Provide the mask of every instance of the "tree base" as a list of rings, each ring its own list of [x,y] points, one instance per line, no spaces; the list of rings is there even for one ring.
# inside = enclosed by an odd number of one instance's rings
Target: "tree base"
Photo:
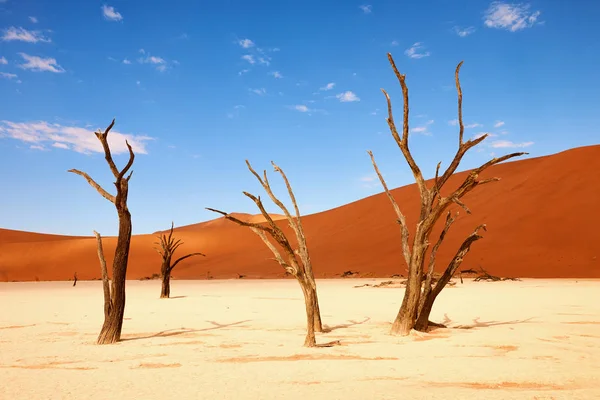
[[[111,324],[107,327],[103,326],[103,327],[97,339],[97,344],[101,345],[108,344],[112,344],[116,343],[120,341],[121,331],[115,326]]]
[[[390,334],[396,336],[408,336],[413,328],[412,323],[411,325],[409,321],[402,321],[401,319],[397,318],[394,322],[391,329]]]

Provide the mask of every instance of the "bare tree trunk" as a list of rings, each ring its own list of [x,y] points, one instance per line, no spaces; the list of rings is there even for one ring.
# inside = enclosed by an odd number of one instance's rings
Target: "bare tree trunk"
[[[128,185],[133,172],[131,168],[135,159],[135,155],[131,146],[126,139],[125,143],[129,152],[129,159],[125,167],[119,171],[114,162],[111,153],[107,137],[115,123],[114,119],[104,132],[100,131],[94,133],[102,145],[107,163],[116,180],[114,184],[117,190],[116,196],[112,195],[103,188],[86,173],[79,170],[73,169],[67,171],[82,176],[103,197],[115,205],[117,211],[119,223],[119,230],[112,271],[112,291],[109,286],[107,269],[103,254],[101,238],[99,234],[95,232],[98,242],[98,254],[100,258],[104,293],[104,311],[105,319],[97,341],[98,344],[107,344],[114,343],[120,340],[125,304],[125,293],[126,275],[132,230],[131,215],[127,207]],[[125,175],[130,171],[126,178]]]
[[[429,320],[430,314],[432,310],[434,302],[437,296],[434,292],[429,290],[421,306],[420,312],[414,328],[416,331],[426,332],[429,326]]]
[[[161,293],[160,298],[169,298],[170,296],[170,280],[171,274],[169,270],[166,271],[166,272],[162,274],[162,282]]]
[[[316,284],[314,276],[307,276],[307,280],[308,280],[307,284],[308,288],[312,291],[313,295],[314,303],[313,307],[314,311],[314,316],[313,323],[315,332],[323,332],[320,310],[317,291]]]
[[[226,216],[225,218],[242,226],[248,227],[261,238],[274,255],[277,262],[284,268],[286,272],[294,276],[298,281],[304,294],[308,323],[307,335],[304,346],[311,347],[316,347],[315,332],[323,332],[316,284],[311,261],[301,220],[300,212],[290,184],[285,174],[276,164],[272,162],[275,171],[280,173],[285,183],[295,211],[295,219],[287,208],[273,193],[265,170],[262,177],[256,173],[247,160],[246,161],[248,168],[261,184],[271,199],[284,213],[289,225],[293,230],[296,236],[298,247],[295,251],[284,233],[267,212],[260,198],[246,192],[242,192],[255,203],[266,220],[266,224],[251,223],[243,221],[225,212],[210,208],[206,209]],[[284,258],[274,244],[269,241],[267,233],[281,246],[287,259]]]
[[[73,283],[73,287],[75,287],[78,279],[77,277],[77,273],[75,271],[74,276]]]
[[[316,347],[315,328],[315,320],[316,292],[312,288],[308,282],[298,279],[300,285],[304,295],[305,304],[307,320],[307,333],[304,344],[305,347]]]
[[[107,317],[106,317],[97,341],[98,344],[110,344],[120,341],[126,298],[125,294],[126,276],[132,228],[131,216],[128,210],[124,210],[123,212],[119,212],[119,232],[113,265],[113,275],[111,295],[111,304],[110,311]]]

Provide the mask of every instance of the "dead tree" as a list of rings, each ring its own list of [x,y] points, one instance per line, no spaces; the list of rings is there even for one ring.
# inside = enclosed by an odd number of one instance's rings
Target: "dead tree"
[[[284,172],[275,163],[271,162],[275,171],[280,173],[285,183],[295,210],[295,217],[292,216],[287,208],[273,193],[265,170],[262,178],[255,171],[246,159],[247,166],[251,173],[256,177],[271,199],[284,213],[290,226],[294,232],[297,239],[298,247],[295,251],[284,233],[267,212],[260,198],[246,192],[242,192],[255,203],[266,220],[266,224],[259,224],[242,221],[225,212],[209,208],[208,210],[224,215],[226,219],[234,222],[239,225],[248,227],[261,238],[274,255],[275,259],[287,272],[295,277],[299,283],[304,296],[307,319],[307,335],[303,346],[310,347],[316,347],[315,332],[323,332],[318,299],[316,284],[298,206],[290,184]],[[267,232],[284,251],[285,258],[268,238]]]
[[[175,240],[173,236],[174,223],[173,223],[168,236],[165,234],[158,236],[159,242],[154,243],[161,246],[154,249],[162,256],[161,272],[162,284],[160,298],[170,298],[170,283],[171,273],[178,263],[188,258],[195,256],[206,256],[202,253],[191,253],[181,257],[172,263],[172,258],[175,252],[183,243],[181,239]]]
[[[424,178],[409,149],[409,99],[405,76],[399,72],[391,55],[388,52],[388,59],[402,89],[404,104],[402,134],[398,132],[393,115],[390,97],[383,88],[382,91],[386,98],[388,111],[387,122],[391,133],[413,173],[420,195],[420,213],[411,247],[409,243],[410,234],[405,217],[388,188],[384,179],[377,166],[373,154],[369,151],[372,163],[386,194],[393,206],[401,229],[403,257],[408,267],[408,281],[402,304],[392,327],[391,334],[408,335],[412,329],[425,331],[429,324],[429,315],[436,297],[451,279],[474,242],[482,237],[478,233],[485,225],[478,226],[473,233],[466,238],[434,287],[432,281],[436,252],[456,217],[449,212],[440,237],[432,249],[424,283],[422,284],[426,254],[430,243],[429,239],[436,222],[451,205],[456,204],[470,214],[470,209],[460,200],[475,187],[500,180],[497,178],[479,179],[479,175],[491,166],[512,158],[527,154],[523,152],[509,154],[491,160],[470,172],[459,187],[446,196],[442,196],[441,191],[449,179],[454,174],[466,152],[486,139],[487,135],[463,141],[464,128],[462,116],[462,91],[459,80],[459,72],[463,62],[458,63],[455,73],[455,81],[458,94],[458,112],[459,132],[458,149],[452,161],[443,174],[439,175],[441,163],[438,163],[432,186],[428,188]]]
[[[77,277],[77,273],[75,271],[73,281],[73,287],[75,287],[78,279]]]
[[[74,169],[68,171],[81,176],[106,199],[115,205],[118,214],[119,228],[116,248],[112,268],[112,289],[108,291],[108,276],[104,274],[106,269],[105,262],[101,261],[103,271],[105,319],[97,341],[98,344],[107,344],[114,343],[120,340],[126,298],[125,291],[126,275],[132,230],[131,216],[127,206],[128,190],[129,181],[134,171],[125,176],[132,166],[135,158],[132,148],[126,140],[126,144],[129,152],[129,159],[125,167],[119,171],[113,160],[107,139],[109,132],[115,124],[114,119],[105,131],[94,132],[96,136],[101,143],[104,151],[106,161],[115,178],[116,196],[112,195],[91,178],[87,173]],[[101,236],[97,234],[99,256],[102,255],[102,249]]]

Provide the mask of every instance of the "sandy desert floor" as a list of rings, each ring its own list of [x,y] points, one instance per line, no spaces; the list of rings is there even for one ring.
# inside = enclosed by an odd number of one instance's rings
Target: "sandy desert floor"
[[[402,298],[403,288],[352,287],[382,280],[318,280],[323,321],[332,331],[317,336],[320,343],[340,339],[342,346],[311,349],[303,348],[305,321],[301,291],[293,280],[172,281],[172,299],[159,299],[159,281],[129,281],[122,343],[102,347],[94,344],[102,322],[102,282],[79,282],[75,288],[68,282],[0,283],[0,399],[273,399],[294,398],[363,399],[600,399],[600,280],[534,280],[488,283],[468,281],[443,291],[431,316],[452,328],[401,338],[387,335]]]

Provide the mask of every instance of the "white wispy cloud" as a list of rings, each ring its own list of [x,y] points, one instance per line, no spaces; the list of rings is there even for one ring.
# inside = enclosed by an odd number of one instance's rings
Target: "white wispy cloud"
[[[244,55],[241,57],[244,61],[245,60],[251,64],[255,64],[256,62],[256,61],[253,55],[247,54],[248,55]]]
[[[484,17],[483,18],[485,26],[498,29],[504,29],[513,32],[528,28],[540,23],[538,19],[541,13],[540,11],[530,11],[530,4],[518,3],[520,4],[507,3],[500,1],[493,1],[484,13]]]
[[[106,20],[113,21],[120,21],[124,18],[123,17],[120,13],[116,11],[114,7],[106,5],[103,5],[101,8],[103,15]]]
[[[19,77],[15,74],[3,72],[0,72],[0,77],[2,77],[8,79],[15,79]]]
[[[140,53],[144,54],[145,57],[138,58],[138,62],[144,64],[149,64],[154,65],[159,72],[163,72],[167,70],[169,66],[167,61],[164,58],[150,55],[149,53],[142,49],[140,49]]]
[[[476,29],[474,27],[470,26],[471,27],[462,28],[458,26],[455,26],[453,29],[456,34],[460,37],[464,37],[468,36],[473,33],[474,33]]]
[[[347,91],[336,95],[336,98],[341,102],[356,102],[360,101],[360,99],[356,94],[351,91]]]
[[[398,44],[400,43],[396,40],[393,40],[390,45],[395,47],[396,46],[400,45]]]
[[[300,105],[287,106],[287,108],[303,113],[305,113],[310,116],[314,113],[318,113],[327,114],[326,110],[310,108],[307,106],[302,104]]]
[[[125,59],[121,62],[124,64],[129,65],[131,64],[131,61],[127,59]]]
[[[372,5],[362,5],[358,7],[366,14],[370,14],[372,11]]]
[[[41,31],[29,30],[19,27],[18,28],[13,26],[4,30],[4,33],[2,37],[2,41],[22,41],[30,43],[39,43],[37,42],[48,43],[52,40],[46,37],[45,37]]]
[[[429,126],[433,124],[435,120],[427,120],[423,125],[415,127],[410,130],[411,133],[419,133],[421,134],[430,136],[432,134],[429,130]]]
[[[423,51],[424,47],[422,43],[423,42],[416,42],[409,48],[405,51],[405,53],[409,58],[418,59],[430,56],[432,54],[428,51]]]
[[[34,16],[29,16],[29,20],[33,23],[36,24],[34,23],[38,23],[38,19]]]
[[[258,95],[262,95],[261,96],[266,94],[266,89],[264,88],[258,88],[256,89],[250,89],[250,91]]]
[[[494,125],[494,128],[498,128],[503,126],[506,123],[503,121],[496,121]]]
[[[453,126],[457,126],[458,124],[458,119],[448,120],[448,125]]]
[[[272,71],[274,72],[270,72],[270,76],[271,74],[274,78],[279,79],[283,78],[283,75],[278,71]]]
[[[7,65],[8,63],[7,59],[4,57],[0,57],[0,65]]]
[[[247,49],[255,46],[255,44],[252,40],[245,38],[247,39],[242,39],[238,41],[238,44],[242,47]]]
[[[511,141],[503,140],[499,140],[497,141],[491,142],[490,145],[493,148],[522,148],[530,146],[534,144],[534,142],[530,141],[527,142],[515,143]]]
[[[95,136],[94,132],[88,129],[74,126],[65,126],[58,124],[54,124],[44,121],[20,122],[13,122],[4,120],[0,122],[0,138],[11,138],[29,144],[32,148],[41,149],[45,149],[45,145],[66,149],[85,154],[98,153],[103,153],[102,146]],[[146,143],[153,138],[143,135],[122,134],[112,129],[107,138],[113,154],[122,154],[128,152],[125,142],[126,139],[130,144],[136,154],[147,154]]]
[[[239,76],[243,75],[248,72],[249,72],[249,69],[244,69],[238,72],[238,74]]]
[[[32,56],[24,53],[19,53],[23,59],[27,62],[19,65],[20,68],[37,72],[45,72],[62,73],[66,71],[59,65],[57,63],[56,59],[52,58],[44,58],[36,56]]]
[[[297,111],[302,112],[308,112],[312,110],[305,105],[296,105],[292,107]]]
[[[270,65],[270,61],[271,59],[272,58],[264,56],[266,57],[258,57],[258,61],[260,65],[261,64],[268,66]]]
[[[335,87],[335,83],[333,82],[331,82],[320,88],[318,89],[321,91],[327,91],[331,90]]]

